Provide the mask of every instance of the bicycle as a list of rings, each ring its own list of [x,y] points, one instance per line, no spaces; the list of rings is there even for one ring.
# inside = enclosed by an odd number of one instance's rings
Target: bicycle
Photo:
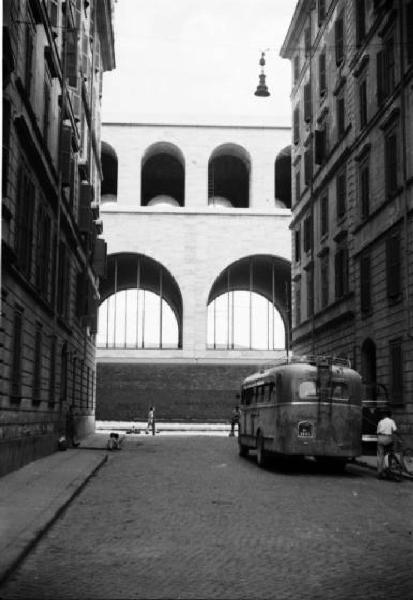
[[[394,442],[385,448],[384,459],[384,468],[382,477],[386,479],[397,481],[401,481],[403,478],[403,474],[413,476],[413,450],[410,448],[404,448],[403,444],[400,440],[396,446]]]

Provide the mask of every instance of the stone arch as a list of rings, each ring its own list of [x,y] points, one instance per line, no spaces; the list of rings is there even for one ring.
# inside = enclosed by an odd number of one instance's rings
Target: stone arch
[[[234,339],[234,324],[229,325],[229,320],[234,320],[234,306],[230,307],[229,295],[232,294],[232,304],[234,296],[233,292],[247,292],[251,295],[253,293],[266,299],[280,315],[284,327],[285,339],[285,344],[288,348],[291,327],[289,306],[291,269],[290,262],[282,257],[269,255],[250,255],[239,259],[227,266],[216,278],[209,291],[207,302],[208,307],[221,296],[226,295],[228,299],[227,317],[228,321],[227,328],[229,339],[231,330]],[[251,326],[251,309],[250,311],[250,328]],[[229,346],[234,347],[233,341]],[[274,321],[272,326],[274,332]]]
[[[181,150],[175,145],[169,142],[156,142],[146,149],[141,161],[141,206],[159,205],[178,206],[184,207],[185,203],[185,159]]]
[[[209,206],[248,208],[250,204],[250,182],[251,160],[250,155],[244,147],[234,143],[225,143],[214,149],[210,156],[208,163],[208,202]]]
[[[103,176],[101,187],[101,202],[117,202],[118,180],[118,159],[116,151],[111,145],[104,141],[101,141],[101,161]]]
[[[284,148],[277,154],[274,165],[274,182],[275,204],[280,207],[292,209],[291,208],[291,145]]]
[[[181,292],[178,283],[168,269],[157,261],[145,255],[136,253],[118,253],[107,256],[107,277],[101,281],[99,290],[100,294],[101,304],[110,297],[122,291],[133,290],[150,292],[160,297],[170,308],[176,320],[177,326],[177,340],[176,347],[182,348],[183,305]],[[160,307],[160,343],[158,347],[162,347],[162,301]],[[140,310],[144,317],[144,308],[136,306],[136,312]]]

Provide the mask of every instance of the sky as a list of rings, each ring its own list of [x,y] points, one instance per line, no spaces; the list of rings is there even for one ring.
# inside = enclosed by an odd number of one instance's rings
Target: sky
[[[290,126],[291,120],[290,91],[291,85],[291,69],[289,61],[280,57],[279,52],[296,6],[295,0],[177,0],[115,0],[114,12],[116,69],[103,75],[102,122],[122,122],[227,123]],[[266,80],[271,95],[265,99],[254,95],[258,83],[260,51],[266,51]]]

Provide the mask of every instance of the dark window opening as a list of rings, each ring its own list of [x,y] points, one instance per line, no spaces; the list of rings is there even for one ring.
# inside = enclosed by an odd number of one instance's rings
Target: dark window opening
[[[221,154],[210,159],[208,167],[208,200],[209,204],[225,203],[226,205],[238,208],[249,208],[249,168],[241,158],[227,154]]]
[[[178,205],[183,207],[185,203],[184,190],[184,168],[180,160],[171,154],[166,152],[159,152],[151,156],[143,163],[141,174],[141,202],[142,206],[154,205],[164,201],[173,205]]]
[[[401,293],[401,264],[400,266],[401,259],[400,236],[398,232],[390,234],[386,240],[386,268],[387,290],[387,294],[390,299],[397,299]]]
[[[362,313],[369,313],[371,310],[371,270],[370,255],[366,253],[361,257],[360,262],[360,301],[361,309]]]

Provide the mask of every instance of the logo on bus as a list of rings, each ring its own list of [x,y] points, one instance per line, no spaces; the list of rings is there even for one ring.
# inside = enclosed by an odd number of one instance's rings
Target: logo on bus
[[[313,424],[309,421],[300,421],[298,424],[298,437],[302,438],[306,438],[313,437]]]

